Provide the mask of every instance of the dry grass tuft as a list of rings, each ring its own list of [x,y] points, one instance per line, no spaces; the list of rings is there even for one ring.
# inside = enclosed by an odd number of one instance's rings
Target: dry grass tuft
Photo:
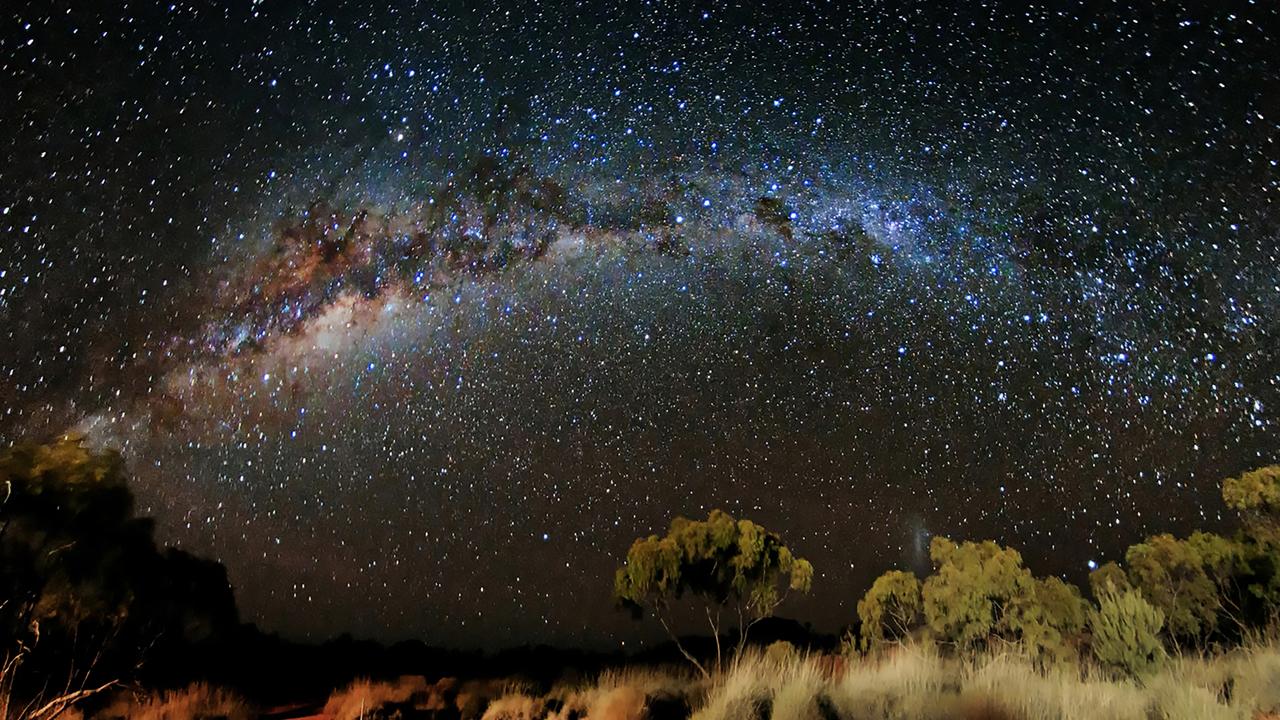
[[[1280,646],[1268,644],[1206,658],[1177,658],[1143,683],[1121,678],[1089,663],[1044,668],[1018,653],[1001,653],[964,660],[942,657],[927,645],[899,647],[879,656],[853,660],[834,676],[820,672],[824,659],[799,656],[782,666],[754,655],[745,657],[714,682],[694,717],[700,720],[734,720],[753,718],[777,720],[1026,720],[1252,720],[1280,711]]]
[[[548,705],[556,709],[547,715],[547,720],[566,720],[573,718],[592,720],[623,720],[648,718],[663,705],[682,707],[692,706],[698,700],[705,686],[685,668],[660,667],[634,667],[604,671],[591,683],[576,682],[557,684],[547,695]]]
[[[753,718],[767,718],[770,712],[774,688],[770,685],[778,673],[778,669],[768,664],[758,652],[748,652],[736,658],[725,672],[713,679],[706,703],[691,716],[693,720],[749,720]]]
[[[966,668],[962,680],[964,694],[969,698],[980,697],[1016,718],[1058,718],[1065,720],[1145,720],[1150,701],[1141,688],[1126,680],[1113,680],[1094,668],[1073,666],[1039,669],[1025,658],[1014,654],[1002,654],[987,658]]]
[[[432,688],[422,676],[404,676],[394,681],[375,681],[367,679],[356,680],[345,688],[332,694],[324,706],[324,714],[336,720],[357,720],[390,707],[409,704],[416,699],[426,700]]]
[[[492,702],[505,696],[526,694],[527,683],[487,679],[485,680],[470,680],[461,685],[453,699],[453,704],[462,720],[479,720]]]
[[[631,685],[620,685],[598,695],[588,709],[587,716],[590,720],[644,720],[647,696],[641,689]]]
[[[1234,681],[1232,692],[1233,702],[1264,715],[1280,715],[1280,648],[1272,645],[1252,647],[1239,653],[1233,675]]]
[[[928,718],[946,716],[953,713],[960,685],[959,667],[945,663],[932,648],[925,646],[893,648],[886,656],[847,664],[843,675],[832,683],[830,694],[839,717],[855,719],[868,718]]]
[[[545,717],[546,701],[522,693],[514,693],[501,696],[490,703],[482,716],[482,720],[540,720]]]
[[[195,683],[183,689],[166,691],[155,695],[139,698],[120,696],[113,703],[94,714],[95,719],[107,720],[248,720],[256,716],[256,712],[242,697],[226,689],[213,687],[203,683]]]
[[[1280,643],[1262,642],[1221,655],[1173,657],[1160,671],[1141,682],[1120,677],[1088,662],[1046,668],[1013,651],[963,659],[943,656],[926,643],[894,647],[881,654],[832,665],[830,657],[791,653],[748,651],[707,682],[683,668],[636,667],[607,671],[588,681],[564,680],[545,693],[526,682],[515,680],[474,680],[462,683],[448,677],[431,684],[416,675],[390,682],[358,681],[330,696],[323,713],[334,720],[445,715],[470,720],[661,720],[692,717],[697,720],[1260,720],[1280,715]],[[247,720],[255,715],[240,697],[206,685],[197,685],[139,700],[123,697],[95,718],[142,720]]]

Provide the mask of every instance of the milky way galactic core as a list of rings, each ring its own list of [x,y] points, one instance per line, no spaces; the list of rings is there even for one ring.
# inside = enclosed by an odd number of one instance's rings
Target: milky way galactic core
[[[73,433],[125,453],[140,501],[166,540],[225,562],[246,618],[290,636],[319,639],[341,632],[473,648],[540,642],[608,648],[655,638],[611,604],[611,573],[633,538],[662,530],[672,516],[722,508],[773,528],[816,566],[815,593],[783,611],[829,631],[849,622],[869,580],[890,567],[923,569],[928,537],[991,538],[1020,548],[1033,570],[1076,579],[1149,533],[1226,526],[1217,485],[1223,477],[1280,459],[1280,207],[1280,6],[1270,2],[1117,4],[883,3],[367,3],[249,0],[235,3],[7,3],[0,13],[0,441]]]

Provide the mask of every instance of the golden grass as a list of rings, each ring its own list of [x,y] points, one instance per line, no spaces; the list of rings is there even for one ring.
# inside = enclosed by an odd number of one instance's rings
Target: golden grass
[[[431,683],[416,675],[389,682],[357,681],[330,696],[323,713],[334,720],[357,720],[447,710],[469,720],[655,720],[655,708],[663,706],[662,719],[685,715],[700,720],[1254,720],[1280,714],[1280,644],[1268,640],[1222,654],[1174,656],[1161,671],[1142,681],[1120,678],[1088,662],[1045,668],[1014,651],[963,659],[943,656],[927,644],[894,647],[879,655],[834,663],[831,657],[747,651],[708,681],[681,667],[636,667],[607,671],[587,681],[562,681],[545,692],[525,682],[507,680],[439,681]],[[254,713],[240,698],[226,691],[199,684],[139,700],[122,697],[95,718],[148,720],[249,719]]]
[[[772,666],[757,655],[745,656],[714,681],[694,716],[698,720],[822,720],[834,717],[844,720],[979,720],[1250,720],[1280,711],[1280,646],[1261,645],[1210,657],[1175,658],[1165,669],[1141,683],[1112,675],[1088,663],[1042,668],[1017,653],[1000,653],[967,660],[943,657],[925,645],[897,648],[878,657],[854,660],[833,678],[823,675],[813,657],[800,656],[783,667]]]
[[[404,676],[394,681],[375,681],[367,679],[359,679],[331,695],[324,706],[324,714],[336,720],[360,720],[386,707],[410,703],[418,696],[426,695],[430,687],[425,678],[418,676]]]
[[[521,693],[512,693],[501,696],[490,703],[482,716],[482,720],[542,720],[545,716],[544,710],[547,703],[541,699]]]
[[[555,685],[547,695],[549,706],[558,707],[547,714],[547,720],[566,720],[570,718],[597,720],[641,720],[646,717],[647,708],[654,700],[674,698],[690,704],[698,700],[704,688],[703,683],[685,668],[636,666],[623,669],[607,670],[590,682],[568,682]]]
[[[172,690],[139,698],[121,695],[106,707],[94,714],[94,718],[102,720],[249,720],[257,715],[255,710],[240,696],[226,689],[213,687],[204,683],[196,683],[180,690]]]

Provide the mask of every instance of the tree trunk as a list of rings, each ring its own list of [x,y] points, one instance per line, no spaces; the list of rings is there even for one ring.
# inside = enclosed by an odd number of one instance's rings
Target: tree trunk
[[[665,630],[674,642],[677,648],[684,657],[695,666],[704,678],[709,680],[712,677],[705,667],[691,654],[687,650],[680,641],[677,635],[671,629],[665,618],[658,614],[658,617]]]
[[[718,673],[722,672],[722,653],[719,620],[719,610],[713,620],[711,614],[710,607],[705,607],[707,618],[713,632],[716,650],[716,663],[715,667]]]

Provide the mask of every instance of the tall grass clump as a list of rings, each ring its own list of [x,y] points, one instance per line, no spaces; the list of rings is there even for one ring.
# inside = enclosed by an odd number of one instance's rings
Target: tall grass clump
[[[775,685],[776,689],[772,702],[771,720],[822,720],[835,713],[829,694],[829,683],[816,664],[802,657],[796,657],[790,666],[785,669]]]
[[[757,652],[745,652],[736,656],[725,671],[712,676],[705,704],[690,716],[694,720],[750,720],[754,718],[769,718],[774,692],[780,669],[768,662]]]
[[[249,720],[258,716],[256,710],[239,695],[229,690],[211,686],[205,683],[195,683],[185,688],[166,691],[158,694],[135,698],[121,696],[104,708],[94,713],[93,717],[102,720]]]
[[[546,702],[538,697],[519,692],[504,695],[492,701],[481,716],[482,720],[541,720],[546,714]]]
[[[1232,702],[1263,715],[1280,715],[1280,649],[1275,645],[1256,645],[1240,651],[1234,661]]]
[[[945,661],[932,646],[925,645],[904,645],[850,664],[841,677],[835,680],[831,689],[831,700],[840,718],[860,719],[931,718],[953,709],[961,680],[958,663]]]
[[[907,645],[855,660],[832,678],[805,674],[803,661],[778,673],[776,680],[749,682],[741,677],[726,685],[738,688],[737,697],[757,698],[755,706],[771,705],[773,719],[810,718],[850,720],[950,720],[954,718],[1025,720],[1214,720],[1265,718],[1280,711],[1280,648],[1272,644],[1258,644],[1219,655],[1177,658],[1139,679],[1084,659],[1077,663],[1046,664],[1019,650],[959,656],[943,656],[929,645]],[[732,702],[711,697],[707,707],[734,709]],[[724,712],[708,718],[730,717]]]
[[[567,720],[571,718],[598,720],[663,720],[674,717],[685,718],[689,716],[689,708],[699,702],[707,686],[701,676],[695,677],[687,667],[651,666],[636,666],[605,670],[590,681],[567,681],[554,684],[547,695],[549,711],[546,720]]]
[[[387,709],[412,703],[415,698],[426,694],[429,688],[426,679],[420,676],[404,676],[392,681],[375,681],[367,678],[354,681],[344,688],[331,694],[324,707],[323,714],[335,720],[358,720]]]
[[[1122,678],[1118,679],[1100,669],[1085,665],[1038,665],[1022,654],[1010,652],[981,658],[965,667],[960,680],[963,695],[972,700],[978,699],[1014,718],[1029,720],[1147,720],[1150,702],[1146,692],[1133,681]]]

